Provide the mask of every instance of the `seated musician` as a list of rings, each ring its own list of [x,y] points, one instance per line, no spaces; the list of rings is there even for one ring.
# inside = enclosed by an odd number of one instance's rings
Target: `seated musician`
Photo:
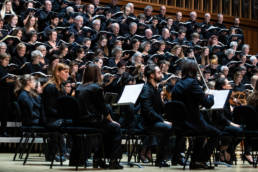
[[[243,130],[239,125],[233,122],[232,121],[232,115],[230,107],[230,102],[231,92],[229,92],[229,94],[223,109],[220,109],[212,111],[212,124],[222,131],[230,133],[233,136],[242,132]],[[221,138],[221,142],[219,150],[220,150],[220,158],[219,156],[220,161],[225,162],[232,165],[232,161],[236,159],[235,150],[236,146],[239,144],[239,140],[235,137],[228,136],[224,136]],[[230,85],[228,80],[226,78],[220,77],[222,78],[217,79],[215,86],[216,91],[217,90],[228,90],[232,89],[231,85]]]
[[[144,86],[140,96],[141,111],[143,119],[143,126],[145,130],[150,131],[158,132],[161,136],[159,146],[159,151],[157,154],[157,158],[155,164],[156,166],[165,167],[169,167],[169,165],[165,160],[167,152],[166,146],[168,145],[169,139],[168,139],[172,129],[172,123],[164,120],[162,116],[164,104],[161,98],[161,95],[158,89],[157,83],[162,80],[162,75],[161,71],[159,67],[155,65],[147,65],[144,71],[144,74],[147,78],[147,82]]]
[[[42,115],[40,120],[41,120],[43,124],[47,127],[54,128],[58,127],[63,124],[62,123],[62,119],[60,118],[60,114],[58,114],[57,107],[58,98],[65,95],[65,92],[62,86],[63,81],[64,82],[68,80],[69,74],[69,66],[66,65],[61,63],[57,63],[54,68],[52,75],[52,78],[43,86],[42,103],[44,113],[40,114]],[[59,134],[51,133],[53,134],[49,134],[48,147],[48,148],[45,155],[47,161],[48,160],[52,160],[53,156],[55,156],[56,152],[58,149],[57,144],[58,146],[58,136],[61,141],[64,141],[63,136]],[[62,155],[66,152],[64,143],[62,143]],[[63,155],[62,159],[58,159],[59,157],[60,156],[56,156],[56,160],[59,161],[64,161],[65,159]]]
[[[14,85],[16,78],[16,76],[14,75],[9,75],[8,73],[9,71],[7,67],[8,67],[11,56],[5,53],[0,53],[0,98],[0,107],[1,111],[0,122],[1,120],[0,134],[5,131],[7,123],[8,116],[10,112],[8,112],[8,104],[11,103],[13,94]]]
[[[184,103],[187,109],[188,113],[186,119],[185,119],[188,123],[188,129],[190,129],[196,133],[203,133],[215,135],[220,135],[221,132],[216,128],[208,124],[203,115],[200,111],[199,106],[204,106],[205,108],[209,108],[214,104],[214,100],[212,95],[206,95],[203,91],[198,82],[197,77],[198,66],[195,62],[191,60],[187,60],[182,67],[182,79],[176,83],[172,91],[172,96],[173,100],[180,101]],[[208,141],[204,138],[197,138],[194,144],[193,153],[191,157],[190,169],[208,169],[213,167],[207,166],[206,162],[208,161],[210,156],[212,152],[214,141],[213,139],[208,139]]]
[[[103,89],[100,84],[102,84],[101,72],[99,67],[94,63],[88,65],[85,69],[83,77],[82,85],[79,85],[76,91],[76,98],[78,99],[80,107],[80,115],[78,121],[75,121],[76,125],[85,126],[102,129],[103,130],[104,148],[105,156],[110,159],[109,166],[110,169],[121,169],[124,167],[119,164],[119,160],[121,157],[122,150],[121,145],[121,135],[120,124],[113,120],[110,113],[110,108],[107,107],[104,101]],[[95,167],[107,168],[105,162],[101,159],[104,158],[101,154],[100,149],[94,156],[93,165]]]
[[[241,92],[245,90],[244,85],[242,83],[243,75],[240,73],[238,72],[234,74],[234,80],[233,91],[240,91]]]
[[[254,85],[254,89],[252,93],[248,96],[247,100],[247,104],[254,107],[256,110],[257,112],[258,108],[258,79],[257,79]]]
[[[22,121],[23,125],[37,125],[39,124],[40,112],[41,105],[40,104],[40,97],[36,94],[35,90],[36,86],[36,81],[34,77],[28,74],[27,74],[25,75],[24,75],[18,79],[16,85],[15,92],[18,97],[18,102],[20,106],[22,118]]]

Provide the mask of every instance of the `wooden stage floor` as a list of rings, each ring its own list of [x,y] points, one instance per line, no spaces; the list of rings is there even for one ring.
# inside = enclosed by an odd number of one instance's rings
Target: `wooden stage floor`
[[[12,162],[13,154],[9,153],[0,153],[0,172],[41,172],[39,171],[50,172],[71,171],[75,171],[75,167],[69,167],[68,165],[68,161],[64,162],[64,166],[59,166],[59,162],[55,162],[55,167],[54,165],[53,169],[49,169],[49,166],[50,162],[45,162],[43,156],[39,157],[39,154],[31,154],[26,165],[24,166],[22,165],[23,161],[19,160],[13,161]],[[175,171],[179,171],[183,172],[183,170],[181,166],[173,166],[169,168],[161,168],[155,167],[150,164],[147,164],[142,167],[144,168],[133,167],[129,167],[126,165],[124,165],[124,170],[120,170],[120,171],[129,172],[146,172]],[[208,170],[210,171],[233,172],[257,172],[258,168],[254,168],[246,163],[244,165],[242,161],[238,161],[238,165],[230,167],[225,167],[227,166],[220,165],[213,170]],[[86,168],[81,167],[80,166],[79,171],[119,171],[117,170],[112,170],[94,169],[90,167],[85,169]],[[195,172],[200,171],[209,171],[207,170],[194,170]],[[126,161],[126,155],[122,161],[122,163]],[[186,171],[189,171],[189,168],[187,166]]]

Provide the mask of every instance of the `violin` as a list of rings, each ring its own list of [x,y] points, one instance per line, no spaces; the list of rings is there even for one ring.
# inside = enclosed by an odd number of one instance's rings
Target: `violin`
[[[172,99],[172,93],[167,90],[166,86],[163,86],[162,90],[163,92],[164,100],[169,101],[173,100]]]
[[[247,105],[247,96],[248,96],[246,92],[242,91],[232,91],[232,93],[229,99],[229,101],[230,105],[235,106]]]

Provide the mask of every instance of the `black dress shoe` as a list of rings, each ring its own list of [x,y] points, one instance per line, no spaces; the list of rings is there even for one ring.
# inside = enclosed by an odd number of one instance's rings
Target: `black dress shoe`
[[[204,162],[191,162],[189,168],[192,169],[214,169],[214,167],[213,166],[209,166]]]
[[[55,161],[57,162],[61,162],[62,160],[62,162],[66,161],[66,160],[65,156],[61,156],[61,158],[61,160],[59,155],[58,155],[55,156]]]
[[[100,159],[93,159],[93,168],[98,168],[99,167],[105,169],[107,169],[109,166],[105,163],[106,162]]]
[[[109,169],[123,169],[123,165],[122,167],[117,160],[113,160],[115,161],[110,161],[109,165]]]
[[[155,164],[156,167],[161,167],[159,168],[164,167],[170,167],[170,165],[164,160],[162,161],[156,161]]]
[[[139,158],[141,162],[142,160],[142,163],[149,163],[149,161],[144,155],[140,155]]]
[[[178,164],[182,166],[184,166],[184,164],[186,160],[184,156],[180,155],[176,156],[173,156],[172,160],[171,164],[172,162],[172,165],[178,165]],[[189,163],[187,160],[186,165],[189,165]]]

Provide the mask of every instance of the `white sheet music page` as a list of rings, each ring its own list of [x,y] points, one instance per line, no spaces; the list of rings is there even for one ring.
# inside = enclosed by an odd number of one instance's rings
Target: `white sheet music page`
[[[214,105],[210,108],[213,109],[223,109],[225,104],[230,90],[209,90],[209,94],[215,95],[214,96]]]
[[[117,104],[119,105],[120,103],[120,105],[125,104],[135,104],[141,92],[144,85],[145,84],[138,84],[134,85],[126,85],[120,98]]]

